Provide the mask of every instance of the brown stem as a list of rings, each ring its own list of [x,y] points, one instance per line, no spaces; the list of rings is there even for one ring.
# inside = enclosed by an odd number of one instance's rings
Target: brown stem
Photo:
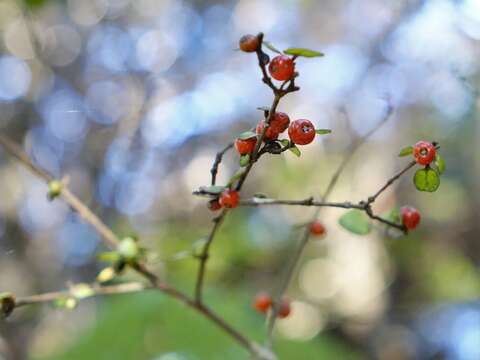
[[[331,178],[324,193],[320,198],[322,202],[327,200],[334,188],[341,174],[353,156],[361,145],[387,122],[393,111],[391,104],[387,104],[387,108],[384,116],[378,124],[369,131],[369,132],[353,141],[347,150],[346,154],[334,173]],[[305,228],[300,238],[297,246],[290,258],[290,264],[287,268],[287,270],[278,290],[277,301],[281,298],[287,289],[290,283],[298,263],[305,247],[308,242],[310,235],[310,226],[318,217],[322,208],[318,206],[311,219]],[[267,321],[267,335],[266,346],[271,349],[273,331],[277,316],[276,315],[277,309],[274,307],[272,316]]]
[[[218,172],[218,168],[222,160],[225,153],[235,145],[232,143],[230,143],[223,149],[216,154],[215,160],[210,171],[211,175],[211,184],[212,186],[216,184],[216,177]]]
[[[210,231],[205,244],[202,249],[201,253],[198,257],[200,262],[199,267],[197,274],[197,278],[195,286],[195,301],[200,305],[202,301],[202,294],[205,275],[207,261],[209,256],[209,250],[214,238],[216,234],[228,211],[227,209],[224,209],[221,214],[217,217],[213,219],[214,224]]]

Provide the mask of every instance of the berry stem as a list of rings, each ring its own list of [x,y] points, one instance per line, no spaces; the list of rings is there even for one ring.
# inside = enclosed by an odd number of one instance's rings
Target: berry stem
[[[233,142],[228,144],[225,148],[218,152],[215,157],[215,160],[210,171],[211,175],[211,185],[215,185],[216,183],[216,177],[218,172],[218,168],[223,158],[224,154],[232,148],[233,148],[234,144]]]
[[[385,185],[380,188],[374,195],[369,197],[366,204],[370,205],[375,202],[378,197],[389,187],[404,174],[409,170],[414,167],[417,163],[416,161],[412,161],[403,169],[398,173],[389,179],[385,184]]]

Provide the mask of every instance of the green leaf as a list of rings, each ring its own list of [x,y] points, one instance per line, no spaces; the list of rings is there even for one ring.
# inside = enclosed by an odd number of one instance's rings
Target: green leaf
[[[284,49],[284,53],[289,55],[293,55],[307,57],[319,57],[324,56],[324,54],[320,52],[304,48],[289,48],[285,50]]]
[[[109,263],[113,263],[119,260],[120,259],[120,255],[116,252],[114,251],[110,251],[108,252],[104,252],[100,253],[97,255],[97,259],[100,261]]]
[[[439,174],[442,174],[445,170],[446,165],[444,160],[441,156],[437,154],[435,158],[435,162],[434,163],[436,167]]]
[[[400,223],[401,221],[400,207],[395,207],[388,213],[387,218],[387,219],[395,223]]]
[[[74,285],[70,288],[70,292],[73,297],[78,300],[84,299],[92,296],[96,294],[95,293],[94,289],[88,284],[84,283],[79,283]]]
[[[251,131],[246,131],[242,133],[236,138],[242,140],[246,140],[251,138],[256,137],[256,133],[255,133]]]
[[[366,214],[359,210],[351,210],[346,213],[340,217],[339,222],[341,226],[353,233],[360,235],[365,235],[370,232],[371,228],[370,220]]]
[[[213,186],[202,186],[200,187],[200,191],[205,193],[212,194],[217,195],[215,194],[220,194],[225,188],[225,186],[215,185],[211,185]]]
[[[249,154],[245,154],[240,157],[240,166],[243,167],[247,166],[249,164],[250,160],[250,156]]]
[[[431,192],[435,192],[438,188],[440,184],[440,178],[438,172],[430,168],[425,168],[417,170],[414,176],[413,180],[416,187],[420,191]]]
[[[78,301],[73,297],[62,296],[54,300],[53,305],[58,308],[63,308],[68,310],[72,310],[75,309],[78,304]]]
[[[293,146],[289,148],[289,152],[290,151],[298,157],[302,156],[301,155],[301,153],[299,149],[294,144]]]
[[[240,179],[243,175],[245,171],[245,168],[241,168],[243,169],[238,170],[236,174],[229,180],[228,185],[229,186],[230,186],[236,181]]]
[[[273,46],[273,44],[268,41],[265,41],[264,39],[263,43],[267,48],[274,52],[281,54],[281,51],[280,51],[276,48]]]
[[[258,192],[254,194],[253,197],[258,198],[267,198],[267,195],[262,193],[258,193]]]
[[[413,153],[413,146],[408,146],[401,149],[401,150],[399,154],[398,155],[399,157],[403,157],[409,155]]]
[[[316,132],[316,134],[320,135],[329,134],[333,131],[329,129],[318,129],[314,131]]]
[[[279,139],[281,140],[277,140],[285,147],[290,145],[290,141],[287,139]]]

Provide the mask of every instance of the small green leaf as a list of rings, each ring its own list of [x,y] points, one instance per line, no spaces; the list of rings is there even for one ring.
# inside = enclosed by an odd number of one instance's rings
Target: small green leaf
[[[445,170],[446,165],[444,160],[441,156],[437,154],[435,158],[435,162],[434,163],[436,167],[439,174],[442,174]]]
[[[329,134],[333,131],[329,129],[317,129],[315,130],[316,134],[320,135]]]
[[[302,156],[301,155],[301,153],[299,149],[294,144],[293,146],[289,148],[289,152],[290,151],[298,157]]]
[[[53,305],[58,308],[63,308],[68,310],[72,310],[75,309],[78,304],[78,302],[75,298],[71,297],[62,296],[54,300]]]
[[[388,213],[387,218],[389,220],[395,223],[399,223],[401,222],[400,209],[399,207],[395,207]]]
[[[243,169],[238,170],[236,174],[229,180],[228,185],[229,186],[230,186],[236,181],[240,179],[243,175],[245,171],[245,168],[241,168]]]
[[[437,172],[430,168],[426,168],[417,170],[414,176],[413,180],[416,187],[419,191],[431,192],[435,192],[438,188],[440,184],[440,178]]]
[[[203,253],[205,245],[206,245],[207,241],[207,239],[206,238],[202,238],[200,239],[195,241],[192,245],[192,254],[194,257],[198,257],[199,256]]]
[[[200,191],[206,193],[216,195],[216,194],[220,194],[225,188],[225,186],[215,185],[211,185],[213,186],[202,186],[200,187]]]
[[[413,153],[413,146],[407,146],[407,147],[402,148],[398,156],[401,157],[407,156]]]
[[[284,49],[284,53],[289,55],[293,55],[307,57],[319,57],[324,56],[324,54],[320,52],[304,48],[289,48],[285,50]]]
[[[256,133],[255,133],[251,131],[246,131],[242,133],[236,138],[242,140],[246,140],[251,138],[256,137]]]
[[[107,252],[102,252],[97,255],[97,259],[100,261],[109,263],[113,263],[119,260],[120,259],[120,255],[116,252],[114,251],[111,251]]]
[[[263,43],[267,48],[274,52],[281,54],[281,51],[280,51],[276,48],[268,41],[265,41],[264,39]]]
[[[245,154],[240,157],[240,166],[243,167],[247,166],[249,164],[250,160],[250,156],[249,154]]]
[[[74,284],[70,289],[70,293],[74,298],[79,300],[87,298],[93,296],[95,293],[94,289],[89,285],[85,283]]]
[[[279,139],[281,140],[277,140],[285,147],[290,145],[290,141],[287,139]]]
[[[365,235],[370,232],[371,228],[370,220],[366,214],[359,210],[351,210],[346,213],[340,217],[339,222],[341,226],[353,233],[360,235]]]
[[[258,198],[267,198],[267,195],[262,193],[255,193],[253,196],[253,197]]]

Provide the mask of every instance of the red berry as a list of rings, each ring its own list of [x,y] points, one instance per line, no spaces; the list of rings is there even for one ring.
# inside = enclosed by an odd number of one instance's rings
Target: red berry
[[[400,209],[402,217],[402,221],[404,225],[406,228],[411,230],[417,227],[420,222],[421,218],[420,214],[416,208],[405,206]]]
[[[436,150],[435,146],[431,143],[426,141],[420,141],[415,144],[414,149],[414,156],[418,164],[423,165],[427,165],[431,163],[435,158],[436,154]]]
[[[267,312],[270,307],[271,307],[272,303],[273,302],[271,297],[268,293],[264,292],[261,292],[256,295],[254,302],[254,307],[258,312],[263,313]]]
[[[208,202],[208,208],[212,211],[216,211],[220,209],[222,207],[219,202],[218,199],[213,199]]]
[[[291,312],[291,306],[289,301],[287,298],[283,298],[280,303],[277,314],[279,318],[285,318],[289,316]]]
[[[270,74],[273,78],[277,80],[282,81],[288,80],[292,78],[294,74],[294,63],[293,59],[285,55],[278,55],[272,59],[269,65],[269,70]]]
[[[281,133],[285,131],[288,127],[290,122],[290,120],[287,114],[282,112],[276,112],[270,122],[270,127],[275,131],[279,133]]]
[[[321,222],[317,220],[312,223],[310,227],[310,233],[313,235],[320,236],[325,234],[326,232],[326,230],[324,226]]]
[[[239,154],[242,155],[248,154],[252,153],[255,147],[257,140],[256,136],[245,140],[241,139],[236,139],[235,143],[235,147]]]
[[[242,51],[247,52],[256,52],[259,46],[259,41],[257,36],[252,35],[248,34],[241,37],[239,41],[239,46]]]
[[[264,141],[269,140],[276,140],[278,137],[279,133],[270,125],[265,132]],[[265,121],[261,120],[263,121],[259,122],[256,128],[256,132],[258,135],[262,134],[265,122]]]
[[[312,142],[316,135],[314,125],[308,120],[304,119],[300,119],[292,122],[288,129],[288,134],[291,141],[296,144],[300,145],[304,145],[308,144]]]
[[[233,208],[237,207],[239,202],[240,198],[238,191],[233,190],[229,189],[225,189],[222,193],[219,200],[220,205],[227,208]]]

